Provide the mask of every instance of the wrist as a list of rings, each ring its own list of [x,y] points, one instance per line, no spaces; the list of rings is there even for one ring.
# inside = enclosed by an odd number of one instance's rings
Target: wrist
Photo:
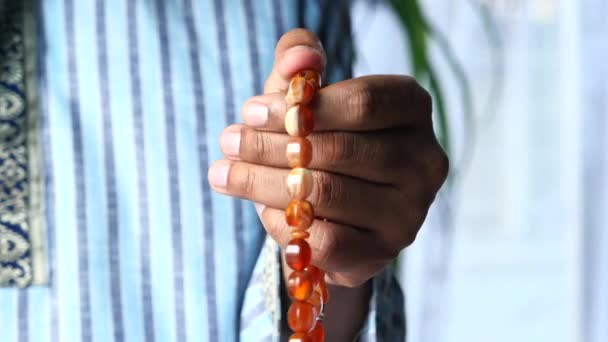
[[[335,285],[329,285],[330,300],[326,310],[326,315],[324,320],[327,336],[327,341],[352,341],[357,337],[364,326],[370,310],[370,304],[372,293],[372,279],[358,287],[352,288]]]

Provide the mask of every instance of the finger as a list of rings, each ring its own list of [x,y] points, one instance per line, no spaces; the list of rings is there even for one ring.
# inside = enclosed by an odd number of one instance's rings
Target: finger
[[[306,70],[314,70],[322,74],[324,70],[326,59],[325,53],[320,41],[313,32],[303,29],[294,29],[286,33],[282,36],[277,44],[275,51],[275,61],[270,76],[265,82],[264,93],[271,93],[287,89],[291,76],[299,71]]]
[[[376,233],[369,231],[354,228],[350,226],[322,220],[315,220],[308,231],[311,236],[307,239],[312,249],[312,264],[317,266],[329,272],[340,272],[346,273],[352,271],[361,272],[361,267],[374,265],[373,269],[377,269],[377,263],[387,260],[392,260],[394,255],[399,253],[390,250],[384,244],[382,239],[378,238]],[[264,226],[269,235],[283,248],[291,241],[291,228],[285,223],[284,211],[266,206],[258,206],[258,212]]]
[[[308,137],[311,147],[312,159],[308,168],[332,172],[355,177],[378,183],[392,184],[400,179],[404,175],[400,171],[401,167],[411,161],[404,155],[403,150],[411,137],[403,137],[404,133],[400,131],[383,131],[366,133],[352,132],[325,132],[315,133]],[[226,157],[232,160],[240,160],[255,164],[284,168],[290,167],[286,155],[286,148],[293,138],[285,134],[257,130],[241,125],[233,125],[224,130],[220,139],[220,146]]]
[[[314,115],[315,131],[363,131],[378,130],[393,127],[418,126],[425,125],[427,129],[432,129],[431,117],[432,109],[432,100],[430,96],[413,78],[395,75],[367,76],[348,80],[333,84],[321,89],[318,95],[310,105]],[[279,132],[285,132],[285,114],[287,109],[283,93],[276,93],[254,97],[248,100],[243,107],[243,115],[245,123],[254,127]],[[254,122],[255,108],[265,108],[265,120]]]
[[[312,181],[304,182],[303,186],[311,190],[307,199],[314,207],[316,217],[321,217],[367,229],[373,229],[378,226],[390,226],[394,216],[390,204],[392,199],[397,200],[397,190],[391,187],[371,183],[353,178],[320,171],[312,171]],[[290,200],[289,192],[286,181],[289,170],[280,169],[242,162],[234,162],[227,160],[221,160],[212,165],[209,171],[209,180],[213,189],[223,194],[230,195],[260,203],[275,208],[286,208]],[[368,200],[371,198],[378,199],[373,201]]]

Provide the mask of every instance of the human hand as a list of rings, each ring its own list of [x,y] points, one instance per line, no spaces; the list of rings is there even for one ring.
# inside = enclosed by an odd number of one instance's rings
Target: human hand
[[[310,167],[313,177],[313,190],[308,200],[314,206],[316,218],[310,229],[309,242],[313,251],[313,264],[327,271],[327,279],[338,285],[356,287],[364,283],[393,261],[403,249],[413,242],[439,189],[447,177],[449,161],[435,138],[431,117],[432,102],[428,93],[410,76],[379,75],[351,79],[322,88],[310,105],[315,117],[315,130],[309,137],[314,151]],[[213,189],[221,193],[254,201],[260,218],[269,234],[283,247],[290,239],[290,228],[286,225],[284,210],[290,200],[286,186],[288,170],[285,148],[290,137],[285,131],[284,119],[286,110],[285,93],[292,75],[301,70],[312,69],[322,72],[325,64],[325,54],[314,34],[304,30],[294,30],[285,34],[277,44],[274,67],[265,85],[265,94],[251,98],[243,107],[244,125],[231,125],[223,132],[220,144],[226,159],[217,161],[209,170],[209,180]]]

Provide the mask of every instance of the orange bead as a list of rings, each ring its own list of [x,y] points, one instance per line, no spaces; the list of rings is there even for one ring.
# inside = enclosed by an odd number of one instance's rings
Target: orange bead
[[[301,301],[297,301],[292,303],[289,309],[288,314],[288,323],[290,328],[295,332],[302,332],[307,333],[314,327],[316,319],[316,313],[314,307],[310,304],[306,302]]]
[[[285,258],[287,263],[293,270],[298,271],[302,271],[306,267],[310,265],[311,257],[312,252],[309,244],[305,240],[299,239],[294,239],[289,242],[285,249]]]
[[[296,271],[291,273],[287,281],[287,287],[289,296],[295,300],[301,301],[305,301],[311,297],[313,290],[313,284],[311,275],[307,272],[303,270],[304,271]]]
[[[296,76],[291,79],[285,99],[288,105],[302,104],[306,104],[310,102],[314,95],[316,90],[312,82],[307,81],[305,77],[300,76]]]
[[[325,336],[325,330],[322,321],[317,321],[315,326],[313,330],[310,332],[309,336],[311,337],[311,341],[314,342],[324,342]]]
[[[319,283],[317,288],[315,289],[320,293],[323,303],[326,304],[329,302],[329,293],[328,288],[323,278]]]
[[[307,169],[303,168],[293,168],[289,173],[286,180],[288,192],[292,199],[297,199],[304,200],[311,194],[313,185],[313,179],[311,171]]]
[[[313,341],[312,337],[311,337],[305,333],[293,333],[295,334],[291,335],[288,341],[289,342],[313,342]]]
[[[322,79],[320,74],[317,72],[313,70],[305,70],[297,73],[296,76],[303,77],[315,88],[315,91],[318,91],[321,87],[322,83]]]
[[[286,156],[288,161],[288,165],[292,168],[303,167],[308,167],[312,159],[312,146],[309,140],[305,138],[297,137],[292,137],[289,141],[287,145],[286,152]]]
[[[311,235],[306,231],[299,230],[295,230],[291,232],[291,238],[294,239],[306,239]]]
[[[290,202],[286,210],[286,220],[289,225],[297,230],[304,230],[310,227],[314,219],[314,211],[312,205],[307,201],[295,199]]]
[[[314,290],[306,302],[310,303],[314,307],[317,313],[319,313],[323,312],[323,304],[321,296],[319,292]]]
[[[317,286],[322,277],[324,277],[324,272],[320,269],[317,267],[313,265],[309,265],[305,270],[309,272],[311,275],[313,279],[313,282],[314,286]],[[293,232],[292,235],[293,237]]]
[[[285,127],[289,135],[293,136],[304,137],[308,136],[312,132],[314,128],[314,117],[312,112],[308,106],[302,105],[297,105],[292,107],[286,112],[285,119]]]

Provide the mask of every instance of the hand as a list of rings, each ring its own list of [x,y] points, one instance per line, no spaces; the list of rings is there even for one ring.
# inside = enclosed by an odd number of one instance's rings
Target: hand
[[[330,85],[320,90],[311,107],[315,116],[315,131],[309,137],[313,147],[313,157],[309,168],[313,170],[313,191],[308,200],[313,204],[317,218],[309,230],[314,264],[326,270],[328,279],[339,286],[356,287],[364,283],[393,261],[403,249],[413,242],[439,189],[448,175],[448,161],[434,134],[431,117],[432,102],[428,93],[411,77],[387,75],[356,78]],[[224,130],[220,144],[226,159],[218,161],[209,170],[209,181],[216,191],[256,202],[259,216],[269,234],[284,247],[290,239],[290,228],[286,225],[284,210],[289,201],[285,180],[289,171],[284,150],[289,138],[284,129],[285,93],[291,76],[299,70],[314,69],[322,72],[326,61],[323,49],[314,35],[305,30],[294,30],[284,35],[277,45],[275,65],[265,85],[265,95],[253,97],[243,106],[244,125],[232,125]]]

